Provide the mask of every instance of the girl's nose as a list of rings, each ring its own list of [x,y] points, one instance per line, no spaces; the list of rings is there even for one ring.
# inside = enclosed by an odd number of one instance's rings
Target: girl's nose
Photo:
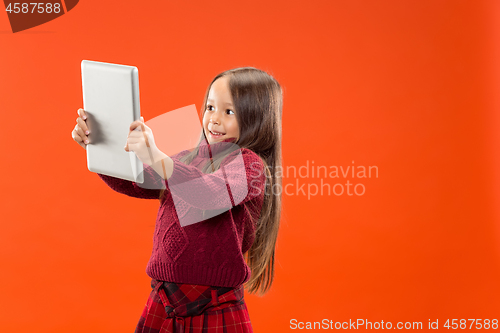
[[[217,118],[213,117],[210,119],[211,124],[212,123],[216,123],[219,124],[219,122]]]

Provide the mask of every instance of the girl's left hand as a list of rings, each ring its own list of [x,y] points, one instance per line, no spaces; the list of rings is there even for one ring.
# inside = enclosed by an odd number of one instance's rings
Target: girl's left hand
[[[145,164],[151,166],[155,162],[154,159],[158,154],[159,150],[156,146],[152,130],[144,124],[144,120],[142,116],[140,120],[132,122],[130,126],[130,130],[124,150],[129,152],[133,151],[140,160]]]

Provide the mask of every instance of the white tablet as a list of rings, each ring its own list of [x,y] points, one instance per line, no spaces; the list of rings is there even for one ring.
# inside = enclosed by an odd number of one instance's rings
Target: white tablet
[[[136,182],[143,183],[143,164],[137,157],[134,152],[128,152],[124,150],[131,122],[140,119],[140,109],[138,75],[137,67],[101,62],[83,60],[81,64],[83,97],[83,104],[87,117],[86,121],[90,132],[88,136],[90,143],[86,145],[87,155],[87,164],[89,171]]]

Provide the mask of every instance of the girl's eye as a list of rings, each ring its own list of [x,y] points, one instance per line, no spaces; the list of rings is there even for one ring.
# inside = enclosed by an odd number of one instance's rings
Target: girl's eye
[[[213,111],[210,109],[214,107],[212,105],[208,105],[207,103],[207,110],[209,111]],[[227,109],[226,112],[228,111],[231,112],[227,114],[234,114],[234,111],[233,111],[229,109]]]

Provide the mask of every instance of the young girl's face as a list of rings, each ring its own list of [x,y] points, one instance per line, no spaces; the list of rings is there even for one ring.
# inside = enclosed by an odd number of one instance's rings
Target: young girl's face
[[[203,125],[206,136],[210,144],[216,142],[231,138],[239,139],[239,129],[234,109],[232,97],[229,89],[227,77],[222,77],[213,82],[209,92],[206,109],[205,108],[203,119]]]

